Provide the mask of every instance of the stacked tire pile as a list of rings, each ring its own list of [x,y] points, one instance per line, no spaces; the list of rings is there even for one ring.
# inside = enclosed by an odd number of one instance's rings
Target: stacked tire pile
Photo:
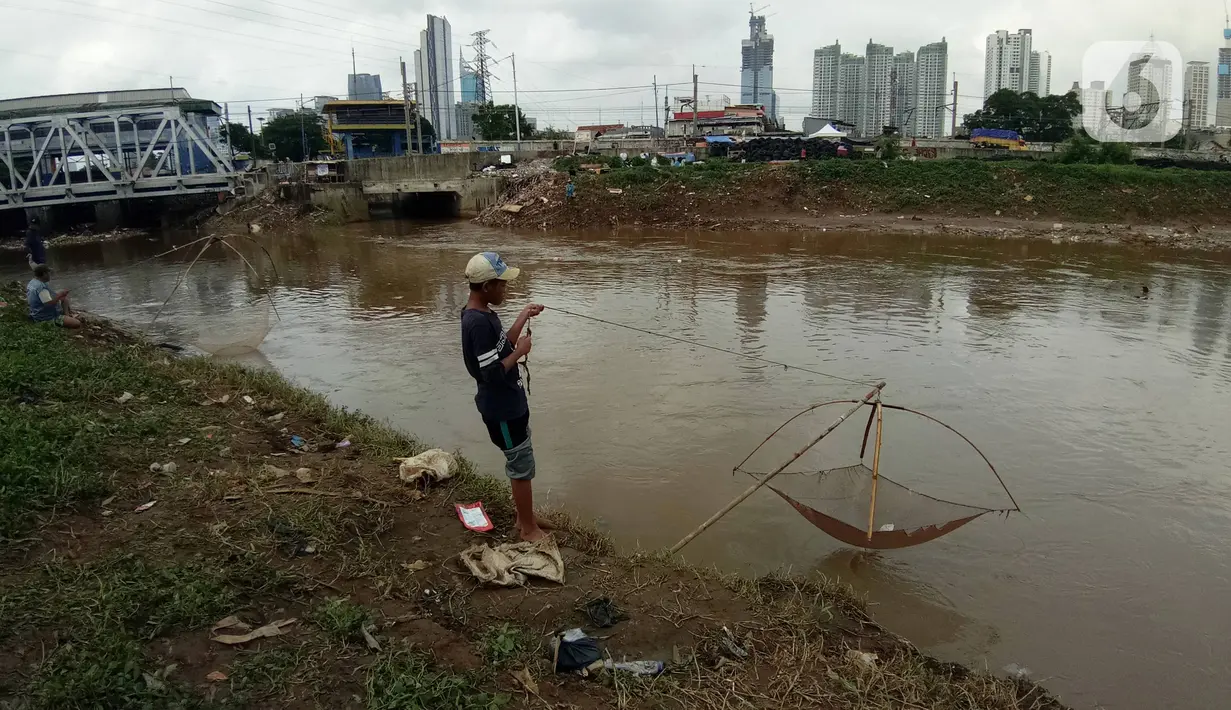
[[[816,138],[812,139],[794,138],[759,138],[743,143],[743,158],[749,162],[763,162],[801,159],[801,151],[806,151],[806,160],[828,159],[837,157],[839,142]],[[849,156],[857,155],[848,143]]]

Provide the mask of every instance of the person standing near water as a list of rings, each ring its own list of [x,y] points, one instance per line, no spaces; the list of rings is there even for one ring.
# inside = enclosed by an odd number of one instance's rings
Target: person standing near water
[[[42,236],[42,232],[37,217],[31,217],[26,230],[25,243],[29,265],[32,269],[39,265],[47,263],[45,247]]]
[[[520,270],[507,265],[496,252],[484,252],[471,258],[466,268],[466,276],[471,288],[466,308],[461,312],[461,330],[463,359],[467,370],[477,383],[476,405],[492,442],[504,453],[506,460],[505,472],[510,481],[516,512],[516,528],[521,539],[532,542],[545,538],[544,525],[535,517],[531,482],[535,475],[535,462],[530,437],[528,402],[517,363],[531,352],[532,342],[527,322],[542,312],[543,306],[536,304],[526,305],[507,332],[503,329],[500,319],[492,309],[505,301],[508,283],[518,277]]]

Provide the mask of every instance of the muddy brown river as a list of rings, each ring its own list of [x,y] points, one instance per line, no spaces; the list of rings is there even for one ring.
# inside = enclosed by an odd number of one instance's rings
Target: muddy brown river
[[[933,543],[873,557],[858,556],[820,533],[772,493],[761,491],[686,549],[688,560],[752,574],[778,570],[836,575],[868,595],[881,622],[937,655],[997,672],[1014,663],[1077,708],[1214,708],[1231,696],[1231,319],[1229,258],[1026,241],[820,234],[666,234],[563,236],[507,234],[463,224],[382,223],[319,230],[311,236],[262,235],[278,274],[249,246],[243,250],[263,272],[255,279],[236,257],[210,252],[192,272],[156,330],[173,339],[196,319],[244,317],[240,305],[268,286],[281,317],[257,352],[241,357],[449,449],[459,448],[494,473],[503,465],[473,409],[473,387],[460,360],[458,313],[467,296],[460,272],[473,252],[494,248],[524,269],[506,316],[529,300],[862,381],[887,379],[886,400],[925,410],[962,430],[994,461],[1026,514],[984,517]],[[747,486],[730,471],[769,431],[812,402],[861,396],[860,386],[672,342],[548,310],[534,325],[531,391],[539,500],[598,520],[625,549],[668,547]],[[51,249],[59,286],[71,288],[79,307],[146,325],[184,268],[175,257],[137,263],[186,238],[164,237]],[[994,483],[976,469],[930,471],[914,484],[926,493],[1000,503]],[[952,444],[940,437],[887,422],[885,457],[908,463]],[[7,279],[23,275],[16,253],[4,253],[0,273]]]

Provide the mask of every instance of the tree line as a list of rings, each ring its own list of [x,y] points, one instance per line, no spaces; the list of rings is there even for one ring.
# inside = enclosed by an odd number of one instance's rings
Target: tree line
[[[323,116],[315,112],[305,111],[267,120],[255,135],[247,126],[235,122],[224,124],[223,132],[235,152],[248,152],[258,159],[299,161],[305,158],[330,153],[340,149],[337,145],[331,146],[326,136],[326,123]],[[480,105],[471,117],[477,137],[485,141],[504,141],[517,139],[514,116],[517,112],[512,104],[498,105],[490,102]],[[522,140],[536,139],[561,140],[572,136],[568,132],[549,127],[542,131],[536,131],[521,112],[519,116]],[[426,118],[421,118],[419,128],[425,144],[435,140],[435,130]],[[392,135],[377,139],[388,145],[381,145],[385,152],[392,152]]]

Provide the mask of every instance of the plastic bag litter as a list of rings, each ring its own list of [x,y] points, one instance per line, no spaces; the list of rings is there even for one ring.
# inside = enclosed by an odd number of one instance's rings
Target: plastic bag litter
[[[554,670],[558,673],[576,672],[587,668],[596,662],[601,662],[601,652],[597,641],[587,636],[580,628],[569,630],[554,637],[551,643]]]
[[[1028,678],[1031,673],[1030,669],[1015,663],[1010,663],[1003,667],[1003,670],[1011,677],[1021,679]]]
[[[854,649],[849,649],[846,655],[847,659],[862,666],[867,669],[874,670],[877,666],[878,656],[873,653],[864,652]]]
[[[608,628],[629,617],[610,599],[606,597],[589,600],[584,606],[583,609],[591,624],[598,628]]]
[[[610,660],[605,660],[602,666],[608,670],[622,671],[638,675],[660,675],[665,669],[665,665],[662,661],[645,660],[639,661],[617,662]]]
[[[399,479],[407,483],[429,485],[450,478],[454,462],[454,454],[438,449],[431,449],[413,457],[395,459],[399,464]]]

